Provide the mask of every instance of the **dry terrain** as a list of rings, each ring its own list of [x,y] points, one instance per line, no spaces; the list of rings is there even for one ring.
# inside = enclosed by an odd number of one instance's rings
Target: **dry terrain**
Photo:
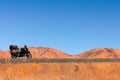
[[[63,52],[55,49],[53,48],[45,48],[41,47],[37,48],[33,47],[29,47],[29,49],[34,59],[33,60],[29,59],[25,60],[26,59],[18,59],[10,60],[10,55],[9,51],[0,51],[0,80],[120,80],[120,50],[111,48],[99,48],[90,50],[80,54],[74,55],[70,55]],[[6,59],[1,59],[4,58]]]
[[[82,62],[78,63],[34,63],[14,64],[8,63],[10,64],[0,64],[0,80],[120,80],[120,75],[119,77],[120,71],[120,63],[118,62],[91,62],[93,63],[85,62]]]
[[[88,58],[92,58],[90,59],[97,58],[107,58],[116,59],[120,58],[120,50],[112,48],[96,48],[98,49],[93,49],[80,54],[75,55],[74,57],[79,58],[85,58],[83,59]]]
[[[97,58],[106,58],[119,59],[120,57],[120,50],[112,48],[98,48],[87,51],[76,55],[71,55],[68,53],[63,52],[59,50],[52,48],[37,47],[29,47],[29,51],[31,52],[33,58],[46,58],[50,59],[59,58],[85,58],[83,59],[92,58],[90,59]],[[0,51],[0,58],[10,58],[10,54],[9,51]]]

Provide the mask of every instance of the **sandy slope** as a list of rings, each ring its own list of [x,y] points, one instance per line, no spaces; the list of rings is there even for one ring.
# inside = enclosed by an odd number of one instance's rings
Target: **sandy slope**
[[[112,48],[98,48],[87,51],[86,52],[75,55],[70,55],[63,52],[59,50],[57,50],[53,48],[46,48],[40,47],[34,48],[36,47],[30,47],[29,50],[31,53],[33,58],[50,58],[48,59],[55,58],[93,58],[91,59],[96,58],[112,58],[113,59],[120,58],[120,50]],[[10,58],[10,52],[9,51],[5,52],[6,51],[0,51],[0,58]]]
[[[0,80],[120,80],[120,75],[119,77],[120,71],[120,63],[106,62],[99,63],[95,62],[91,63],[86,63],[80,62],[82,63],[42,63],[36,64],[38,63],[24,64],[0,64]]]
[[[93,58],[91,59],[96,58],[110,58],[115,59],[120,58],[120,50],[112,48],[95,48],[97,49],[93,49],[80,54],[74,56],[74,57],[79,58]]]
[[[70,55],[63,52],[59,50],[57,50],[53,48],[49,48],[37,47],[38,48],[33,47],[29,47],[29,50],[32,55],[33,58],[69,58],[70,56]],[[10,53],[9,51],[4,51],[0,50],[0,58],[11,58]]]
[[[29,49],[34,59],[35,58],[66,58],[70,57],[70,55],[63,52],[59,50],[57,50],[53,48],[46,48],[40,47],[36,48],[34,47],[30,47]]]

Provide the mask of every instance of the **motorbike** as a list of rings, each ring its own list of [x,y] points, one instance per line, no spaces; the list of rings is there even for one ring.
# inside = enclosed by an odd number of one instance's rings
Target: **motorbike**
[[[10,45],[9,50],[10,48],[11,58],[23,57],[27,57],[29,59],[33,58],[32,57],[32,56],[29,50],[25,48],[19,48],[15,45]]]

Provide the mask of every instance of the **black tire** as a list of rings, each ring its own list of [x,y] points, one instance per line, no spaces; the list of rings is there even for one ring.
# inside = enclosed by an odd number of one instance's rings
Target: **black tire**
[[[26,55],[27,59],[31,59],[32,57],[33,56],[29,53]]]
[[[11,59],[12,58],[14,59],[18,57],[14,55],[11,55]]]

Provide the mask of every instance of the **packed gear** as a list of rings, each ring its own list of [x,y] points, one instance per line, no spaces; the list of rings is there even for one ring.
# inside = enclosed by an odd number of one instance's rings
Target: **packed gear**
[[[16,45],[11,45],[9,46],[11,57],[11,58],[24,57],[26,56],[29,60],[30,59],[32,58],[32,55],[31,55],[29,50],[28,49],[26,45],[22,48],[18,48],[18,46]]]

